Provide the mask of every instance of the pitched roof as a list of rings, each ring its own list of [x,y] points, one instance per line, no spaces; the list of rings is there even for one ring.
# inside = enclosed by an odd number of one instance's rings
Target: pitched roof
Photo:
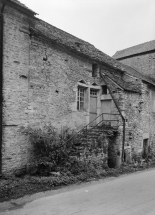
[[[27,11],[28,11],[33,14],[35,15],[38,13],[36,13],[32,10],[29,8],[24,4],[17,0],[6,0],[5,2],[9,5],[13,4],[16,5],[17,8],[21,8],[26,10]],[[4,0],[0,0],[2,1]]]
[[[135,69],[131,67],[127,66],[107,55],[96,48],[91,44],[80,39],[70,34],[51,25],[37,18],[35,28],[31,28],[31,33],[40,37],[44,39],[46,38],[49,42],[57,44],[57,45],[66,47],[67,49],[87,57],[91,59],[92,61],[97,62],[98,62],[103,65],[110,66],[111,68],[120,72],[125,72],[140,79],[144,80],[154,85],[155,85],[155,80],[152,80],[147,77],[143,75]],[[132,91],[139,92],[139,86],[135,86],[134,84],[125,83],[124,80],[122,80],[117,77],[113,78],[116,79],[113,81],[118,82],[118,83],[123,89]]]
[[[149,75],[145,75],[143,74],[139,71],[137,71],[139,70],[131,67],[132,66],[124,65],[128,71],[126,73],[137,78],[149,83],[153,85],[155,85],[155,76],[151,75],[153,76]]]
[[[122,77],[120,75],[116,74],[112,73],[114,74],[109,73],[109,71],[102,71],[102,73],[104,77],[105,79],[106,77],[106,82],[107,80],[109,84],[108,78],[110,81],[111,82],[112,81],[117,84],[120,88],[125,89],[123,90],[134,92],[141,93],[141,86],[140,82],[138,82],[134,80],[132,82],[128,82],[122,79]]]
[[[133,55],[142,53],[150,51],[155,50],[155,40],[151,40],[153,41],[146,42],[132,47],[118,51],[112,56],[114,59],[118,59],[127,57]]]
[[[73,51],[82,55],[84,55],[90,58],[91,58],[92,61],[96,62],[100,62],[100,63],[111,67],[117,70],[124,72],[127,70],[129,70],[125,65],[116,60],[99,50],[93,45],[74,36],[49,24],[39,19],[36,20],[35,28],[30,28],[31,32],[45,39],[45,38],[51,42],[52,43],[56,43],[56,44],[64,46]]]
[[[27,9],[30,9],[28,7],[19,1],[17,0],[10,0],[13,2]]]

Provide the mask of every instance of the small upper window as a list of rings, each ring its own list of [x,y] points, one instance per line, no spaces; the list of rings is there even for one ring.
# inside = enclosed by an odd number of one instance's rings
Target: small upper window
[[[102,94],[108,94],[108,90],[106,85],[103,85],[102,88]]]
[[[84,102],[85,98],[84,100],[85,97],[85,88],[79,87],[78,88],[78,93],[77,106],[77,110],[84,110],[85,104],[84,105],[85,101]]]
[[[92,64],[92,77],[98,77],[99,73],[99,65],[97,64]]]
[[[97,95],[97,90],[91,89],[90,91],[90,95],[98,96]]]

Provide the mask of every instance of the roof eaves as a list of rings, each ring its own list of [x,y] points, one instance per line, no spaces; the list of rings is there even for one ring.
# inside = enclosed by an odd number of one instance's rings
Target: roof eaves
[[[78,53],[78,54],[90,59],[95,62],[103,65],[120,72],[123,73],[125,72],[125,69],[123,64],[122,64],[118,61],[114,59],[97,49],[92,45],[86,42],[79,39],[81,41],[81,48],[77,47],[76,44],[77,43],[76,38],[78,41],[78,38],[75,37],[75,41],[65,41],[58,35],[59,36],[48,35],[47,32],[32,28],[30,28],[31,34],[38,37],[41,39],[54,43],[58,44],[57,45],[66,47],[71,51]],[[62,31],[59,29],[57,29],[57,31]],[[73,37],[72,34],[71,37]],[[85,43],[87,44],[82,44]]]
[[[22,12],[30,16],[34,16],[38,14],[37,13],[27,7],[23,4],[16,0],[0,0],[1,2],[9,6]]]
[[[125,55],[117,54],[117,51],[116,54],[112,56],[114,59],[118,60],[122,60],[128,58],[132,58],[133,57],[142,55],[152,53],[155,51],[155,48],[152,49],[148,51],[140,52],[138,52],[134,54],[127,54]]]
[[[115,71],[114,72],[118,71],[120,73],[124,73],[124,72],[132,75],[135,76],[135,71],[134,69],[130,67],[125,65],[109,56],[97,49],[92,45],[80,39],[49,24],[41,20],[37,20],[35,27],[36,28],[30,28],[31,35],[36,37],[49,42],[50,43],[55,44],[60,47],[65,47],[66,50],[79,55],[86,58],[87,59],[92,61],[92,63],[94,62],[98,63],[103,66],[106,66],[109,70],[110,68]]]
[[[101,72],[105,78],[107,78],[116,85],[122,90],[130,92],[139,93],[141,93],[141,89],[139,85],[138,85],[136,84],[138,83],[134,84],[131,82],[126,82],[120,78],[112,75],[109,73],[107,72],[109,71],[101,71]]]
[[[102,72],[103,77],[107,77],[109,79],[122,90],[125,90],[117,83],[115,82],[117,81],[115,81],[102,71],[101,74]]]
[[[118,51],[112,56],[113,58],[118,60],[119,58],[119,60],[130,57],[138,55],[140,55],[148,53],[155,51],[155,40],[154,40],[140,44],[124,49]]]
[[[143,81],[144,81],[155,86],[155,79],[152,77],[147,76],[138,71],[139,70],[130,66],[124,65],[128,68],[128,72],[127,70],[126,73],[135,77],[142,80]]]

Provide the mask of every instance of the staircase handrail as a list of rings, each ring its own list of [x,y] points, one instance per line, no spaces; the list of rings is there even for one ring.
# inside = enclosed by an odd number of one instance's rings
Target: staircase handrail
[[[103,116],[103,114],[111,115],[119,115],[120,116],[119,112],[118,114],[104,113],[103,113],[99,115],[95,118],[95,119],[88,124],[82,127],[84,128],[81,129],[77,132],[70,138],[64,143],[66,143],[70,141],[72,139],[83,130],[86,128],[86,133],[87,131],[87,127],[91,124],[97,119],[102,116],[102,120],[97,124],[90,129],[92,129],[102,122],[104,121]],[[113,121],[117,121],[115,120],[110,120]]]

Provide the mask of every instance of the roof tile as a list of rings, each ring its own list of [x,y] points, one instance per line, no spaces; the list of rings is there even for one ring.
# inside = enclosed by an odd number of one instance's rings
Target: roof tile
[[[44,35],[51,40],[56,42],[57,43],[68,47],[74,51],[75,51],[86,56],[87,56],[93,60],[91,61],[97,61],[101,63],[109,65],[113,68],[120,71],[125,72],[140,79],[144,80],[154,85],[155,85],[155,79],[150,79],[150,78],[146,76],[141,74],[140,72],[133,68],[123,64],[120,62],[107,55],[96,48],[91,44],[80,39],[72,35],[53,26],[39,19],[36,22],[35,29],[32,29],[32,31],[36,31],[40,34]],[[114,80],[120,83],[118,84],[125,88],[123,89],[127,89],[131,90],[132,89],[137,91],[135,87],[125,83],[124,84],[122,79],[122,82],[116,78]]]
[[[146,52],[150,51],[155,50],[155,40],[151,40],[153,41],[146,42],[132,47],[118,51],[112,56],[114,59],[118,59],[133,55],[138,54],[145,52]]]
[[[29,8],[24,4],[17,0],[11,0],[11,2],[15,3],[20,6],[34,13],[35,15],[36,13],[34,11]]]

